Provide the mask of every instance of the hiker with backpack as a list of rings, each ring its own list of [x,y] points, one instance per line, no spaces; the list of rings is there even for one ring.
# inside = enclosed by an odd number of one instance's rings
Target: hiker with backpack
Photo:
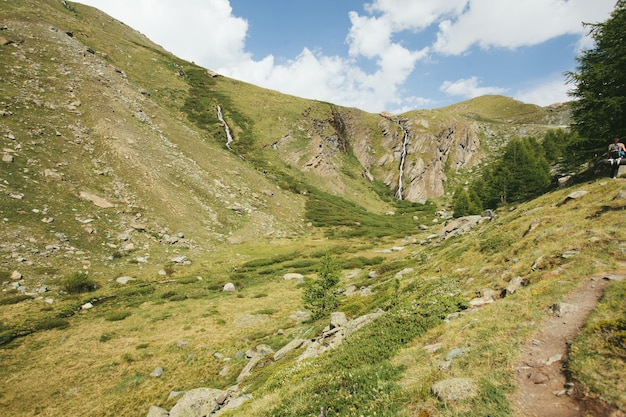
[[[608,146],[607,156],[608,160],[611,165],[611,178],[616,178],[618,173],[619,168],[622,158],[626,157],[626,146],[622,143],[618,137],[616,137],[613,143]]]

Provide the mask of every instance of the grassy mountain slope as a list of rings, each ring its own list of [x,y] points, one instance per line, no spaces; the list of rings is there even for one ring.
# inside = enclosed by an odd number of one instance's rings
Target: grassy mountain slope
[[[0,275],[4,284],[0,300],[0,378],[5,388],[0,395],[0,415],[145,415],[151,404],[171,408],[170,392],[202,387],[230,388],[248,361],[240,354],[263,342],[276,350],[295,338],[312,339],[328,324],[324,321],[302,323],[293,316],[303,309],[301,285],[281,278],[292,271],[314,280],[324,252],[331,251],[343,269],[340,289],[369,287],[373,296],[341,296],[340,308],[350,319],[382,309],[386,315],[330,354],[305,363],[295,363],[295,354],[257,370],[240,386],[254,397],[230,415],[316,415],[322,405],[329,415],[460,415],[513,414],[507,398],[514,391],[511,364],[520,345],[547,313],[546,309],[590,275],[619,271],[624,256],[623,199],[615,199],[624,183],[598,180],[555,192],[509,210],[460,237],[440,240],[445,192],[423,203],[394,200],[403,125],[412,139],[408,182],[429,184],[421,190],[451,187],[510,138],[522,134],[539,135],[567,120],[567,107],[541,108],[498,96],[481,97],[441,109],[386,116],[281,94],[217,75],[172,55],[136,31],[90,7],[54,0],[0,2],[0,189]],[[430,384],[441,377],[463,375],[480,381],[480,396],[451,406],[439,402],[430,392]],[[600,381],[585,361],[601,359],[582,356],[577,365],[586,388],[624,409],[618,377]],[[488,288],[498,292],[518,274],[529,284],[517,293],[480,309],[465,309]],[[448,369],[439,369],[440,356],[453,347],[471,347],[471,353]],[[604,322],[624,313],[622,304],[607,305]],[[218,118],[218,105],[234,138],[229,150],[224,125]],[[70,284],[82,281],[96,290],[72,293]],[[585,197],[562,204],[569,192],[587,190]],[[441,342],[441,352],[427,355],[422,346]],[[615,298],[623,297],[623,282],[610,286]],[[612,343],[609,336],[599,342],[590,337],[580,344]],[[157,366],[166,370],[161,378],[149,376]],[[222,292],[228,282],[236,284],[237,293]],[[468,312],[447,324],[448,313]],[[116,278],[131,277],[125,285]]]

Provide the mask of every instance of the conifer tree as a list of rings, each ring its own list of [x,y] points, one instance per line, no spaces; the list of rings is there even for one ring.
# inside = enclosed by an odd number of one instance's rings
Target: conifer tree
[[[572,127],[584,138],[584,144],[590,149],[601,150],[615,137],[626,137],[626,4],[626,0],[618,0],[614,10],[609,19],[602,23],[583,24],[590,28],[590,34],[596,43],[594,47],[584,51],[577,59],[578,64],[575,72],[569,72],[565,74],[569,82],[575,85],[574,89],[570,91],[570,96],[574,98],[572,105],[574,123]]]
[[[339,281],[341,269],[335,257],[328,252],[326,252],[321,260],[321,264],[318,273],[318,279],[307,282],[304,289],[303,298],[305,307],[310,310],[312,314],[311,319],[315,320],[324,316],[330,313],[338,306],[339,302],[337,297],[334,292],[334,288]]]

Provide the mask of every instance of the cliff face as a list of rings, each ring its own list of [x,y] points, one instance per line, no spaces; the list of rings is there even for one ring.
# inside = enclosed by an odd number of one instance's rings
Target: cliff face
[[[481,110],[490,116],[486,118],[475,112],[476,103],[471,101],[466,104],[440,110],[419,111],[400,115],[385,113],[370,116],[377,118],[375,125],[367,123],[363,114],[351,109],[341,109],[325,120],[317,120],[314,129],[307,130],[311,139],[310,150],[318,150],[301,168],[326,176],[334,176],[334,185],[341,184],[341,156],[349,149],[360,163],[363,177],[371,181],[377,180],[387,186],[401,199],[416,202],[422,202],[442,196],[446,191],[446,183],[450,177],[472,169],[493,155],[513,137],[532,136],[539,138],[548,130],[560,127],[569,119],[568,106],[553,106],[545,109],[517,102],[506,97],[496,96],[490,99],[501,106],[503,101],[520,113],[498,117],[490,109]],[[478,111],[484,108],[484,99],[476,100],[480,105]],[[292,159],[288,162],[293,163],[298,159]]]
[[[446,172],[455,172],[463,168],[470,168],[480,162],[482,155],[478,133],[479,129],[477,123],[450,118],[442,122],[436,122],[433,127],[427,118],[386,118],[380,122],[382,132],[386,132],[386,139],[382,142],[386,153],[376,160],[377,165],[385,170],[383,182],[396,191],[399,183],[399,171],[394,172],[393,166],[398,165],[402,158],[404,135],[406,134],[405,160],[402,198],[410,201],[421,202],[441,196],[444,192],[444,185],[447,178]],[[394,124],[401,126],[400,130],[394,128]]]

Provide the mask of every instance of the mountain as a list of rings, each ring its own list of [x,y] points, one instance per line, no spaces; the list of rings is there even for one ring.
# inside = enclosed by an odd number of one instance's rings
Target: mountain
[[[572,246],[586,254],[578,257],[584,263],[601,249],[616,251],[610,237],[614,212],[601,208],[615,205],[602,196],[575,216],[582,225],[594,210],[610,225],[594,226],[597,248],[588,248],[587,235],[575,233],[568,248],[535,248],[529,243],[514,243],[527,223],[538,217],[547,226],[544,236],[562,237],[561,215],[552,207],[564,199],[563,191],[522,208],[519,216],[509,213],[459,243],[447,243],[439,228],[448,219],[449,191],[480,173],[477,168],[490,161],[511,138],[530,135],[540,139],[547,130],[564,127],[570,122],[568,104],[542,108],[499,96],[480,97],[440,109],[414,111],[399,115],[373,114],[352,108],[290,96],[231,79],[174,56],[133,29],[95,9],[76,3],[54,0],[0,2],[0,137],[2,141],[1,186],[0,273],[3,277],[1,342],[4,347],[2,379],[6,385],[20,384],[0,396],[0,405],[14,415],[146,415],[151,404],[172,405],[168,392],[206,386],[223,389],[235,384],[277,401],[278,378],[293,376],[293,390],[304,376],[284,365],[255,373],[248,386],[235,379],[247,360],[238,353],[263,343],[277,350],[293,338],[314,338],[326,324],[292,319],[302,306],[302,285],[286,285],[283,276],[289,272],[313,280],[324,253],[331,252],[341,264],[343,286],[372,290],[376,296],[343,300],[341,308],[351,320],[381,310],[391,313],[420,294],[427,299],[452,296],[438,314],[455,312],[488,286],[497,291],[533,261],[545,275],[562,265],[559,256]],[[421,278],[442,275],[437,289],[422,287]],[[562,296],[565,289],[550,289],[539,301]],[[528,292],[549,284],[532,275]],[[166,369],[162,379],[148,376],[157,366]],[[73,294],[71,280],[89,284]],[[605,192],[595,183],[589,187],[597,197]],[[615,265],[606,261],[595,268],[609,271]],[[237,293],[221,291],[230,282]],[[230,371],[220,361],[228,356]],[[612,198],[620,185],[611,184]],[[466,256],[457,266],[453,259]]]

